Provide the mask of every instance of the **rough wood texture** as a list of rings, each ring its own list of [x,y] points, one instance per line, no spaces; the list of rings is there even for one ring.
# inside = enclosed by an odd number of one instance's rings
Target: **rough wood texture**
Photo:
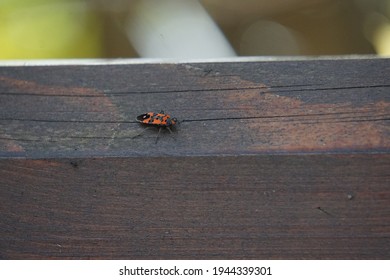
[[[0,257],[7,259],[43,258],[144,259],[172,258],[275,259],[389,259],[390,253],[390,59],[330,59],[268,62],[204,63],[28,67],[0,67]],[[155,145],[156,130],[149,129],[141,136],[134,138],[143,128],[134,119],[143,112],[164,110],[182,121],[172,134],[164,131]]]

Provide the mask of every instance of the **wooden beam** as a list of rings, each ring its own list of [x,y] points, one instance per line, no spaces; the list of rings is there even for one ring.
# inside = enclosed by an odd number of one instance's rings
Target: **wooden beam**
[[[201,63],[0,67],[0,257],[7,259],[43,258],[168,259],[234,258],[245,259],[388,259],[390,255],[390,196],[390,93],[390,59],[340,59]],[[168,131],[162,132],[156,145],[157,130],[150,129],[136,137],[144,128],[134,118],[145,112],[162,110],[181,120],[171,135]]]

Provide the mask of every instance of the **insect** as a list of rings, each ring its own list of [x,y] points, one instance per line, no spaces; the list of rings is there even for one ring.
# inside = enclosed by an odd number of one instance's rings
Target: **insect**
[[[160,111],[160,113],[149,112],[138,116],[136,118],[137,121],[143,124],[148,125],[150,126],[146,128],[140,133],[134,137],[140,136],[143,132],[151,127],[158,127],[158,132],[155,143],[157,144],[161,130],[164,128],[168,129],[171,134],[172,132],[171,128],[179,122],[176,118],[173,118],[169,115],[164,113],[164,111]]]

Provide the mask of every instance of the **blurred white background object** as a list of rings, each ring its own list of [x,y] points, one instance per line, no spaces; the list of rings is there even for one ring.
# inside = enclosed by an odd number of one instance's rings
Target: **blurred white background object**
[[[126,24],[126,31],[131,43],[141,57],[156,58],[211,58],[230,57],[235,56],[235,52],[221,31],[202,6],[197,0],[166,0],[162,1],[144,0],[133,6],[133,14],[128,20]]]
[[[0,0],[0,59],[16,59],[97,58],[153,58],[194,59],[223,58],[235,56],[303,56],[373,54],[390,56],[390,0],[243,0],[100,0]]]

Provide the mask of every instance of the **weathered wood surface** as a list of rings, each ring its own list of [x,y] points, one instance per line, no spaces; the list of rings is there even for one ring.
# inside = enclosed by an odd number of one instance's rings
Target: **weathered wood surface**
[[[5,259],[44,258],[99,258],[118,259],[173,258],[348,259],[389,259],[390,253],[390,59],[357,59],[329,60],[217,63],[150,64],[82,66],[0,67],[0,257]],[[141,136],[134,138],[143,128],[133,120],[142,112],[163,110],[183,121],[172,135],[164,131],[155,145],[156,130],[148,130]]]

